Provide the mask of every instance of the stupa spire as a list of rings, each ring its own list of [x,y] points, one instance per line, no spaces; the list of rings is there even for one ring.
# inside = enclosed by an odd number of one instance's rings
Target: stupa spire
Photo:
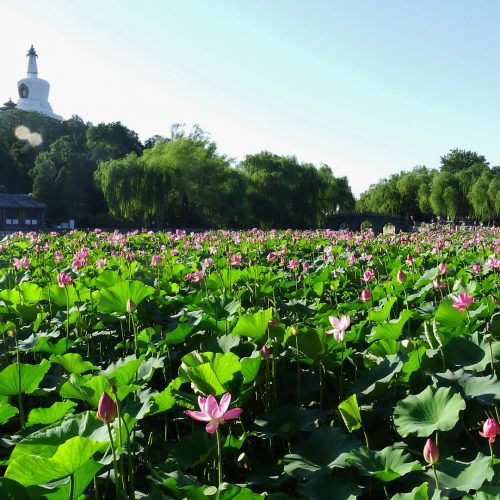
[[[37,77],[38,73],[36,60],[38,56],[33,46],[32,44],[31,47],[25,57],[29,57],[28,66],[28,72],[27,70],[28,77]]]

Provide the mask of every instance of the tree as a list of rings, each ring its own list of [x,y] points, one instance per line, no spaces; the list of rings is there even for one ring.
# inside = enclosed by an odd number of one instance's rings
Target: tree
[[[105,197],[111,212],[120,217],[149,224],[165,225],[167,222],[172,225],[195,227],[222,226],[241,224],[245,206],[243,195],[244,191],[239,174],[232,169],[228,160],[217,153],[216,145],[197,129],[192,134],[179,136],[171,141],[159,141],[140,156],[133,153],[123,158],[100,163],[95,176],[98,185]]]
[[[441,171],[434,176],[431,187],[430,202],[432,208],[435,215],[440,216],[448,217],[453,220],[455,219],[460,210],[460,201],[461,199],[459,183],[455,176],[451,173],[445,171]]]
[[[58,222],[70,218],[78,218],[85,214],[94,213],[97,195],[93,182],[93,173],[96,165],[86,157],[85,151],[68,136],[63,136],[52,143],[48,151],[40,152],[37,156],[31,174],[33,178],[33,196],[48,204],[47,219],[53,222]]]
[[[95,126],[91,126],[86,133],[86,144],[91,156],[91,159],[96,162],[122,158],[132,152],[138,155],[142,153],[143,147],[136,132],[129,129],[119,122],[114,122],[109,124],[102,123]]]
[[[450,173],[455,173],[468,168],[474,165],[482,165],[488,167],[489,163],[486,161],[485,157],[474,152],[465,150],[453,149],[448,154],[441,157],[441,170]]]

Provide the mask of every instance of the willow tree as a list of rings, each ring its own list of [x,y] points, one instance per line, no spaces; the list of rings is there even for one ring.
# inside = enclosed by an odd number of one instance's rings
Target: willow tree
[[[115,216],[133,222],[139,222],[145,225],[163,225],[167,223],[168,217],[166,206],[171,183],[169,172],[159,164],[148,164],[133,152],[124,158],[100,163],[95,174],[95,179],[106,200],[109,210]]]

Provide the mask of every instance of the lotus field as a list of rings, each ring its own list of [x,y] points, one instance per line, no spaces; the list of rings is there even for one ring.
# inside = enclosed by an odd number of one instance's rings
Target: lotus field
[[[500,498],[499,400],[500,322],[500,231],[486,228],[471,232],[450,231],[389,235],[329,231],[268,231],[184,233],[73,231],[67,234],[15,234],[0,241],[0,499],[154,498],[160,499],[361,499]]]

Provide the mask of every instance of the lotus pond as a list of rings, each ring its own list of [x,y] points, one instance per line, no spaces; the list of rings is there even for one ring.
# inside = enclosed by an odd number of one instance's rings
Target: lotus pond
[[[500,230],[483,228],[473,232],[454,231],[390,235],[328,231],[216,231],[196,234],[139,232],[71,232],[67,234],[13,234],[0,243],[0,499],[144,498],[157,499],[362,499],[500,498],[499,404],[500,318]]]

